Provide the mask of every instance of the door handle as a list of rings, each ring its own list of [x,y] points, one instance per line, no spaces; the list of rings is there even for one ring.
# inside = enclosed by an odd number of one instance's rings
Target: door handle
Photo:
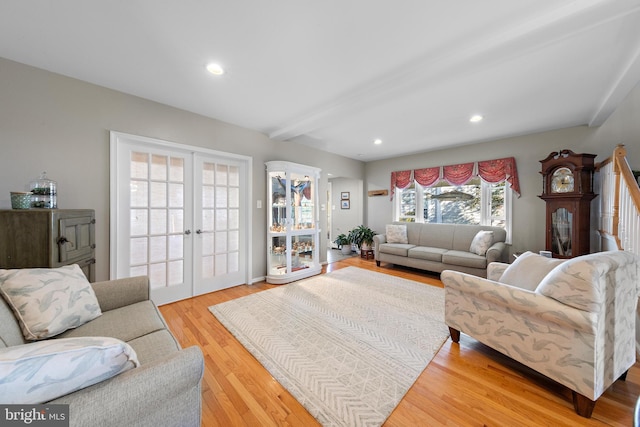
[[[191,230],[185,230],[184,233],[185,235],[189,235],[191,234]]]

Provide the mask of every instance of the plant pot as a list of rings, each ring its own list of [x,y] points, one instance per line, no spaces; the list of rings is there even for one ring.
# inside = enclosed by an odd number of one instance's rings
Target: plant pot
[[[341,253],[344,255],[349,255],[352,253],[352,249],[350,244],[346,244],[348,245],[342,245],[341,248]]]

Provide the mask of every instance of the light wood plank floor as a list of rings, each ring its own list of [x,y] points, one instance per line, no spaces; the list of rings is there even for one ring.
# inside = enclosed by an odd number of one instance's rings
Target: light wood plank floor
[[[618,381],[598,400],[591,420],[576,416],[571,401],[571,394],[568,390],[462,334],[460,345],[447,341],[385,423],[387,427],[400,426],[632,426],[634,404],[640,393],[640,367],[638,363],[630,370],[626,381]],[[208,306],[274,287],[263,282],[249,286],[240,286],[162,306],[160,310],[182,346],[199,345],[205,356],[205,371],[202,386],[203,412],[203,426],[315,426],[319,425],[309,414],[230,334],[208,310]],[[430,285],[443,287],[437,276],[414,270],[388,266],[376,267],[374,261],[356,257],[327,265],[322,271],[331,271],[351,265],[388,273]]]

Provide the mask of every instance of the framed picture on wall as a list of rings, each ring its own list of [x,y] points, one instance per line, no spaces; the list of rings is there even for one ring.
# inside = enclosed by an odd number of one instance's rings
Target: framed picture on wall
[[[341,200],[349,200],[350,198],[350,192],[341,192]]]
[[[341,209],[350,209],[350,200],[346,199],[348,200],[341,200]]]

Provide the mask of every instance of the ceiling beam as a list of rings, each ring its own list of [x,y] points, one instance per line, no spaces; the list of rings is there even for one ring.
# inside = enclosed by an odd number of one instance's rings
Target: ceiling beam
[[[618,106],[631,91],[640,81],[640,42],[635,52],[631,57],[626,67],[622,69],[618,78],[613,83],[610,89],[604,97],[599,107],[590,120],[589,126],[593,127],[597,127],[603,124],[610,116],[614,112]]]

